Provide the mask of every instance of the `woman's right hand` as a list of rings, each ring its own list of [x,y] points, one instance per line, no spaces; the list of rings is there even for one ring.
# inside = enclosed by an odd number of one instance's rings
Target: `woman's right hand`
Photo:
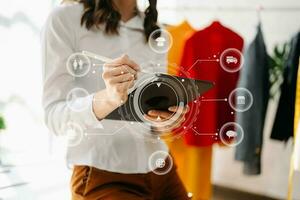
[[[118,58],[109,63],[105,63],[103,69],[102,77],[105,83],[106,87],[107,97],[108,95],[109,100],[117,105],[121,105],[125,103],[127,101],[128,95],[128,89],[132,88],[134,84],[134,80],[136,79],[137,72],[139,71],[139,67],[134,61],[130,60],[128,56],[124,54],[124,56]]]
[[[134,81],[139,70],[139,66],[126,55],[124,55],[108,63],[105,63],[103,69],[102,77],[107,88],[96,93],[94,97],[93,110],[95,114],[98,119],[102,119],[111,112],[118,107],[126,102],[128,98],[128,89],[134,86]]]

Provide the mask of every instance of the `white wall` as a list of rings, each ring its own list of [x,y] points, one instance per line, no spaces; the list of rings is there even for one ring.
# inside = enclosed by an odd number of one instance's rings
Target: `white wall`
[[[285,198],[287,193],[287,189],[291,143],[286,145],[280,142],[270,140],[269,137],[276,104],[272,101],[267,118],[263,152],[262,171],[262,175],[253,177],[246,176],[242,174],[242,167],[241,163],[234,161],[234,149],[230,148],[221,148],[216,146],[214,150],[213,173],[213,182],[216,184],[271,196],[279,198]],[[300,8],[300,0],[251,0],[253,1],[245,0],[199,0],[179,1],[166,0],[159,1],[160,11],[160,18],[163,22],[176,25],[185,18],[196,28],[202,28],[209,24],[213,19],[217,18],[224,24],[237,32],[244,37],[246,43],[249,43],[254,36],[255,32],[255,28],[258,22],[257,14],[255,8],[259,6],[268,7],[279,7],[283,8],[287,7]],[[287,41],[300,29],[300,9],[297,11],[261,11],[261,17],[264,35],[269,52],[275,44]],[[253,8],[252,11],[228,11],[215,8],[220,7],[228,7],[246,7]],[[300,174],[296,174],[294,199],[300,199]],[[195,9],[199,7],[210,8],[215,9]],[[171,7],[173,9],[166,9]]]

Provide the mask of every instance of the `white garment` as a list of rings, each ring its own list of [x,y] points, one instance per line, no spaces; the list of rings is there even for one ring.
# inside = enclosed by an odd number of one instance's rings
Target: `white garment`
[[[299,171],[300,171],[300,120],[298,123],[298,126],[295,140],[294,151],[294,170]]]
[[[144,138],[139,135],[142,131],[139,126],[125,121],[103,120],[100,123],[96,118],[92,110],[93,93],[106,87],[101,77],[102,72],[102,68],[98,66],[92,66],[88,74],[82,77],[74,77],[67,71],[66,62],[69,56],[75,52],[88,51],[111,58],[115,58],[127,53],[131,59],[140,64],[150,61],[156,61],[162,63],[166,63],[166,55],[153,52],[145,41],[143,30],[143,16],[137,16],[125,23],[121,22],[119,31],[119,35],[107,35],[101,30],[94,29],[89,31],[83,26],[80,25],[81,16],[83,11],[82,4],[60,5],[50,14],[43,32],[42,42],[43,78],[44,83],[43,88],[43,104],[45,111],[45,121],[50,130],[57,135],[66,135],[63,129],[69,122],[76,123],[85,131],[98,127],[92,135],[84,135],[79,144],[72,146],[68,146],[67,153],[67,162],[76,165],[86,165],[109,171],[123,173],[146,173],[151,171],[148,166],[148,160],[151,154],[158,150],[167,151],[167,146],[162,140],[155,143]],[[67,106],[66,97],[69,91],[76,87],[83,88],[89,92],[88,96],[75,99],[72,105],[87,105],[87,109],[80,111],[74,111]],[[91,61],[98,63],[100,61]]]

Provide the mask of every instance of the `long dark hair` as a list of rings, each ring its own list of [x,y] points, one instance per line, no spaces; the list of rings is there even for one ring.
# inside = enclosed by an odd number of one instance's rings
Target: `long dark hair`
[[[105,33],[110,34],[118,34],[119,23],[121,18],[120,13],[114,8],[112,0],[70,0],[74,1],[84,4],[84,12],[81,19],[81,25],[86,27],[88,30],[94,27],[99,28],[99,24],[105,24]],[[149,7],[145,10],[144,29],[144,33],[147,41],[151,33],[159,28],[157,24],[158,13],[156,8],[157,0],[149,0]]]

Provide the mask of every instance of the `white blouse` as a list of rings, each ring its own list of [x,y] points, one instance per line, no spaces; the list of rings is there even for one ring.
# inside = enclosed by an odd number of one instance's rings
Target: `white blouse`
[[[108,120],[106,119],[98,121],[92,110],[92,103],[94,93],[105,88],[105,85],[101,77],[102,69],[98,61],[92,60],[91,67],[86,75],[79,77],[72,76],[66,67],[66,63],[70,55],[76,52],[88,51],[111,58],[115,58],[120,56],[125,53],[133,60],[142,66],[145,62],[153,61],[164,63],[167,55],[154,53],[145,41],[143,30],[143,16],[137,16],[125,23],[121,22],[118,35],[107,35],[101,30],[88,30],[80,24],[83,8],[81,4],[61,5],[54,9],[50,15],[43,30],[42,39],[43,81],[43,105],[45,112],[45,122],[49,129],[56,135],[66,135],[69,126],[73,127],[76,133],[73,139],[73,143],[67,147],[67,152],[66,159],[69,164],[78,165],[86,165],[113,172],[126,173],[146,173],[151,171],[148,166],[148,160],[152,153],[156,151],[168,151],[166,144],[162,141],[153,142],[140,136],[139,126],[128,126],[130,122],[124,121]],[[85,96],[77,97],[70,102],[66,100],[69,93],[73,88],[78,88],[83,89],[89,93]],[[70,109],[79,105],[84,105],[84,109]],[[76,68],[81,63],[76,63]]]

